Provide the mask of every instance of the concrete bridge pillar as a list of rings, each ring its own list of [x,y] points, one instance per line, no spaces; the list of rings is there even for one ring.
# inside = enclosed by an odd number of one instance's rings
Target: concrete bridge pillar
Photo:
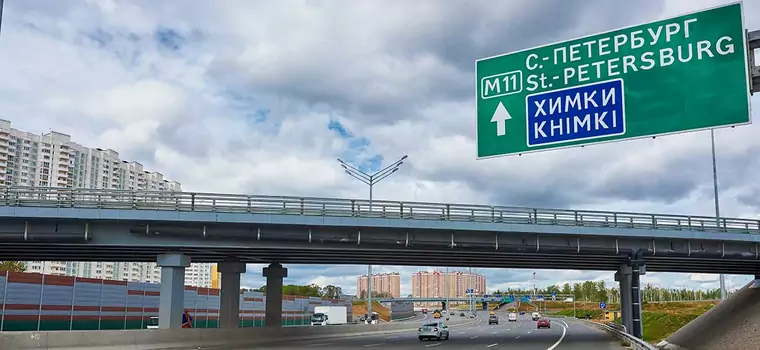
[[[266,299],[265,322],[265,327],[281,327],[282,317],[282,300],[283,278],[287,276],[287,269],[278,263],[273,263],[263,269],[263,275],[266,279],[267,283],[266,288]]]
[[[219,323],[220,328],[240,328],[240,294],[241,274],[246,272],[246,263],[238,262],[231,262],[223,262],[218,264],[218,270],[221,274],[220,308]]]
[[[621,265],[615,275],[615,280],[619,282],[620,300],[620,304],[621,320],[626,329],[626,332],[631,332],[632,326],[632,309],[630,288],[631,282],[631,267],[627,265]]]
[[[190,257],[180,253],[166,253],[158,256],[157,260],[157,264],[161,269],[161,277],[159,313],[159,329],[178,329],[182,328],[182,320],[184,312],[184,294],[185,268],[191,265]]]

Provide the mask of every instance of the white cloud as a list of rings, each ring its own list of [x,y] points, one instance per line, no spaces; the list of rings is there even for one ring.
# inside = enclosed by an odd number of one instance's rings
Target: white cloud
[[[126,159],[136,160],[195,191],[366,198],[366,187],[345,175],[334,160],[339,157],[368,163],[379,156],[387,161],[408,153],[409,157],[399,172],[375,187],[377,199],[573,207],[607,210],[683,213],[712,215],[710,144],[705,132],[482,161],[475,161],[473,85],[473,62],[477,58],[670,16],[726,1],[643,0],[638,2],[599,0],[521,0],[499,5],[491,1],[419,1],[395,4],[368,0],[359,5],[293,1],[225,1],[223,5],[206,1],[90,0],[83,2],[47,2],[36,0],[7,0],[0,36],[0,117],[11,120],[16,128],[41,133],[51,129],[70,134],[75,141],[91,147],[114,148]],[[755,182],[760,167],[758,125],[716,131],[722,215],[758,217],[760,187]],[[346,290],[355,290],[354,276],[363,272],[363,266],[298,267],[291,267],[293,283],[341,283]],[[710,275],[649,274],[643,280],[650,283],[708,288],[718,282]],[[612,274],[570,271],[539,272],[539,285],[596,279],[612,284]],[[483,270],[494,288],[530,285],[530,271]],[[251,265],[245,285],[263,285],[259,265]],[[745,0],[745,14],[760,12],[760,0]],[[417,267],[378,267],[377,271],[399,271],[408,277]],[[327,127],[336,121],[352,132],[351,139]],[[747,15],[747,28],[760,28],[760,19]],[[732,287],[747,279],[731,277]],[[252,20],[251,13],[267,13]]]

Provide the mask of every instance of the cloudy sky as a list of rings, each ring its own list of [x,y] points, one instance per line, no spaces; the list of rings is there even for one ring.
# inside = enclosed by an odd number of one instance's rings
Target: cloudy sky
[[[84,146],[116,149],[124,159],[135,160],[182,183],[184,190],[282,195],[366,197],[367,187],[343,174],[335,159],[340,157],[370,171],[405,154],[410,155],[400,171],[376,187],[375,199],[479,203],[713,215],[709,132],[704,132],[479,161],[474,158],[474,61],[478,58],[662,18],[723,3],[719,0],[640,0],[376,1],[132,0],[85,0],[81,1],[6,0],[0,39],[0,118],[11,120],[15,128],[40,133],[52,130],[67,133]],[[758,125],[716,131],[722,215],[757,218],[760,205]],[[355,288],[355,275],[367,271],[363,266],[291,267],[288,283],[338,283],[351,293]],[[671,286],[716,287],[715,276],[650,274],[645,281]],[[533,271],[485,270],[491,288],[526,285]],[[539,284],[590,279],[613,279],[610,273],[538,271]],[[262,285],[259,266],[252,265],[244,285]],[[414,267],[380,267],[376,270],[402,271],[407,292]],[[745,13],[760,13],[760,0],[745,0]],[[760,17],[747,17],[747,28],[760,29]],[[747,277],[731,276],[731,286],[743,284]]]

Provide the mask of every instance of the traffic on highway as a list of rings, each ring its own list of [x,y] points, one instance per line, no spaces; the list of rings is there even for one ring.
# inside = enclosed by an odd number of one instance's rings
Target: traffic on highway
[[[582,321],[569,318],[553,318],[539,315],[537,322],[532,319],[537,313],[520,315],[514,312],[502,311],[489,312],[483,311],[477,312],[477,316],[471,317],[470,311],[464,312],[452,311],[450,315],[435,319],[431,313],[417,313],[413,319],[405,322],[420,325],[417,329],[406,330],[393,333],[375,334],[326,339],[285,342],[260,347],[257,349],[323,349],[327,350],[376,348],[391,349],[425,349],[429,348],[465,350],[470,349],[568,350],[603,350],[622,349],[619,341],[603,331],[587,326]],[[497,323],[489,322],[493,318],[497,318]],[[511,317],[514,321],[508,322]]]

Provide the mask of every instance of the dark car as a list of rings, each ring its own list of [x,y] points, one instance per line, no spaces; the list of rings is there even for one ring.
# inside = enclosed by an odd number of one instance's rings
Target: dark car
[[[462,314],[461,312],[459,316],[461,317],[465,317],[465,313],[462,312]]]
[[[519,314],[520,315],[525,315],[525,312],[524,311],[520,311]]]
[[[551,328],[550,321],[548,318],[540,318],[537,322],[537,327],[538,329],[543,328]]]
[[[488,323],[489,325],[494,324],[498,324],[499,322],[499,320],[497,316],[493,315],[489,317]]]

